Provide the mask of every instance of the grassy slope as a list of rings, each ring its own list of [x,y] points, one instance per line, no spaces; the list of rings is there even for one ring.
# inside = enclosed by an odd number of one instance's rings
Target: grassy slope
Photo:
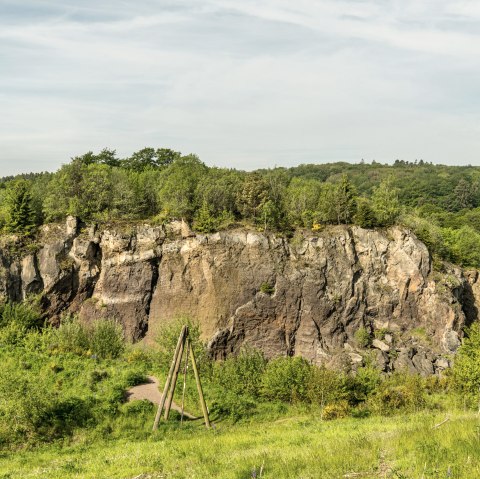
[[[450,421],[433,431],[432,426],[445,418],[445,413],[423,413],[388,418],[348,419],[326,422],[304,415],[267,422],[238,424],[234,426],[219,424],[214,430],[206,431],[198,424],[187,424],[181,429],[175,426],[162,426],[157,435],[144,439],[124,439],[79,443],[65,447],[49,446],[0,456],[0,478],[84,478],[132,478],[142,474],[155,478],[251,478],[253,469],[264,465],[263,478],[332,478],[351,477],[374,478],[480,478],[480,418],[472,413],[452,413]]]

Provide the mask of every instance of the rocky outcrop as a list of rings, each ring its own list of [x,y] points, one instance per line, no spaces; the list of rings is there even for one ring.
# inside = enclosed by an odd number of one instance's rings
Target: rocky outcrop
[[[463,325],[477,319],[477,304],[480,299],[480,283],[477,272],[465,274],[458,268],[449,265],[442,273],[432,271],[431,258],[426,248],[413,234],[397,226],[386,231],[343,226],[329,228],[317,234],[297,234],[291,239],[244,230],[236,230],[196,236],[182,221],[156,227],[146,225],[98,230],[94,227],[83,227],[70,217],[66,226],[48,225],[42,230],[39,249],[18,259],[5,248],[0,251],[0,293],[15,301],[33,293],[43,293],[46,314],[54,321],[65,312],[77,313],[85,319],[113,317],[120,320],[131,340],[154,337],[162,324],[182,315],[197,319],[214,357],[222,358],[247,346],[261,349],[268,357],[280,355],[300,355],[317,364],[355,368],[362,364],[366,356],[373,357],[385,371],[402,368],[429,374],[445,369],[458,346]]]

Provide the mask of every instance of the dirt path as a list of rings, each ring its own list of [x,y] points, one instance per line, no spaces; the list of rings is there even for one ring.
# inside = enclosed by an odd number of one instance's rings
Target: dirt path
[[[127,391],[127,401],[142,400],[147,400],[155,404],[160,404],[162,394],[159,389],[159,382],[157,378],[153,376],[146,376],[149,382],[144,384],[139,385],[131,388]],[[181,413],[181,407],[172,401],[171,408],[177,412]],[[185,418],[192,419],[196,419],[198,418],[185,411],[183,412]]]

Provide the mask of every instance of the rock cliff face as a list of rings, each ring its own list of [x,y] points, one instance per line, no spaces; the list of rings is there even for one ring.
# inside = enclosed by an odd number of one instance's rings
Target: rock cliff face
[[[480,280],[476,272],[465,273],[451,265],[441,273],[432,271],[431,259],[425,246],[408,231],[397,227],[384,231],[367,230],[357,227],[333,227],[315,235],[297,235],[291,239],[240,230],[204,235],[193,234],[186,225],[178,222],[164,227],[137,226],[132,230],[80,228],[75,219],[69,218],[65,226],[53,225],[44,227],[40,239],[41,249],[18,259],[5,248],[0,251],[0,293],[11,300],[19,300],[32,293],[43,293],[45,312],[55,322],[63,312],[74,312],[86,319],[113,317],[121,321],[128,337],[134,340],[153,337],[161,324],[181,315],[198,319],[213,356],[219,358],[238,351],[244,346],[259,348],[269,357],[280,355],[300,355],[317,364],[356,368],[367,354],[374,357],[385,371],[404,368],[430,374],[448,367],[450,355],[458,348],[462,326],[477,319],[477,301],[480,297]]]

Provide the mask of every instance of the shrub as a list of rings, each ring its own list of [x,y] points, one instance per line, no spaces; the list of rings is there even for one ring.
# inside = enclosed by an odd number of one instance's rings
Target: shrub
[[[320,405],[322,407],[340,397],[343,395],[342,387],[342,378],[340,373],[326,369],[325,367],[312,367],[308,383],[307,396],[309,402]]]
[[[214,367],[213,380],[215,384],[235,394],[246,395],[255,398],[259,396],[262,380],[262,375],[266,366],[266,361],[263,355],[256,350],[244,350],[237,356],[232,356],[223,362],[216,363]]]
[[[25,371],[20,371],[14,361],[6,362],[0,372],[0,416],[5,427],[0,426],[0,434],[7,442],[14,443],[19,442],[23,443],[28,440],[50,440],[72,434],[75,427],[84,427],[92,417],[91,404],[75,396],[60,398],[49,389],[47,376],[35,374],[25,374]]]
[[[141,415],[146,415],[151,416],[153,412],[156,408],[154,404],[147,400],[137,400],[125,403],[121,408],[122,413],[126,415],[130,415],[134,416]]]
[[[68,398],[54,400],[41,418],[37,426],[39,435],[45,437],[52,439],[71,435],[76,427],[84,427],[92,418],[92,412],[89,403],[82,399],[77,397],[70,397]]]
[[[24,339],[27,332],[26,329],[17,323],[12,322],[0,329],[0,346],[13,346],[21,343]]]
[[[34,298],[20,303],[8,302],[3,306],[0,318],[0,326],[6,326],[14,323],[17,327],[26,331],[27,330],[40,327],[42,322],[42,315],[38,303]]]
[[[226,389],[222,389],[217,392],[215,399],[211,404],[211,412],[220,416],[227,416],[235,422],[243,418],[246,418],[250,416],[255,412],[256,406],[256,402],[252,397],[235,393]]]
[[[325,420],[330,420],[342,418],[347,417],[349,414],[350,408],[348,403],[345,399],[344,400],[329,404],[323,409],[321,418]]]
[[[124,336],[122,327],[113,320],[98,320],[93,323],[90,339],[90,348],[93,354],[100,358],[104,358],[113,359],[119,357],[123,352],[125,348]]]
[[[344,378],[344,382],[343,384],[345,393],[349,401],[352,405],[356,405],[361,402],[366,401],[371,394],[374,393],[377,388],[381,383],[381,371],[372,365],[370,365],[358,369],[355,374],[352,374]]]
[[[280,357],[269,362],[263,375],[261,389],[262,396],[268,399],[278,400],[291,403],[297,401],[303,401],[308,400],[308,381],[311,375],[312,367],[305,359],[298,357]]]
[[[125,383],[126,386],[131,387],[146,383],[147,381],[147,377],[144,371],[139,369],[134,369],[130,370],[127,370],[124,375],[124,379]]]
[[[479,399],[480,391],[480,327],[478,323],[474,323],[470,328],[466,330],[466,336],[456,355],[452,373],[453,385],[457,390],[467,396],[472,402]]]
[[[75,316],[67,316],[53,334],[51,347],[66,352],[82,355],[88,352],[102,359],[114,359],[119,357],[123,352],[125,348],[125,342],[122,327],[113,320],[103,319],[97,320],[90,324],[86,324],[80,321]]]
[[[89,381],[91,389],[95,389],[96,385],[107,378],[109,376],[107,371],[103,371],[93,370],[90,374]]]
[[[364,327],[361,327],[355,332],[354,337],[358,347],[365,348],[366,348],[370,346],[372,340],[370,332]]]
[[[424,386],[421,376],[404,373],[395,373],[380,384],[375,393],[370,397],[368,402],[374,412],[384,415],[389,415],[401,410],[411,412],[416,411],[425,406]]]
[[[63,352],[71,352],[77,354],[82,354],[89,349],[90,345],[88,332],[84,324],[82,324],[75,316],[68,316],[62,320],[61,324],[55,331],[52,339],[56,348]]]
[[[270,296],[274,294],[275,292],[275,287],[270,284],[265,282],[261,284],[260,289],[261,292]]]

